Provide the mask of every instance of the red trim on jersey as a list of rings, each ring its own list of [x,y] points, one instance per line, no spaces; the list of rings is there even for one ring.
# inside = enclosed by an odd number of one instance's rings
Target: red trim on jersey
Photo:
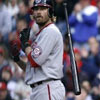
[[[41,29],[40,30],[36,35],[36,36],[39,35],[42,30],[51,24],[52,24],[54,23],[50,23],[46,25]]]
[[[50,88],[49,84],[47,85],[48,91],[49,100],[51,100]]]
[[[28,59],[30,62],[32,67],[36,68],[40,66],[33,60],[33,59],[31,55],[31,51],[28,55]]]

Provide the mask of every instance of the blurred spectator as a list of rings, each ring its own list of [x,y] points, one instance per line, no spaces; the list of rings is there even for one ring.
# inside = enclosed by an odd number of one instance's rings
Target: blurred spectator
[[[81,87],[81,94],[77,96],[75,96],[75,100],[93,100],[91,96],[91,95],[88,94],[87,90],[83,87]]]
[[[22,31],[24,28],[28,27],[27,21],[25,20],[25,18],[20,18],[17,20],[17,26],[16,27],[18,28],[16,29],[16,34],[14,35],[16,39],[19,39],[19,32]],[[34,40],[35,34],[38,33],[39,29],[38,25],[35,22],[34,20],[30,23],[30,26],[29,26],[31,28],[31,31],[30,31],[30,40]],[[12,37],[13,34],[11,34],[11,36],[9,37],[10,40],[11,40],[11,38],[14,38],[14,37]],[[17,38],[16,38],[16,35],[17,35]],[[11,38],[10,37],[11,37]]]
[[[16,72],[15,73],[13,79],[9,81],[8,85],[7,85],[9,92],[10,90],[11,97],[15,100],[26,100],[24,99],[29,100],[29,96],[31,92],[31,90],[30,86],[27,86],[24,82],[24,77],[25,73],[21,71],[20,72],[18,71]],[[18,66],[17,65],[17,67],[18,67]]]
[[[83,64],[81,57],[80,50],[78,48],[74,48],[75,57],[78,70],[79,74],[81,72],[81,68]]]
[[[68,15],[70,15],[72,12],[75,5],[75,4],[79,2],[79,0],[68,0],[67,3],[68,4],[67,7],[68,11]]]
[[[82,56],[80,50],[78,48],[74,48],[74,50],[72,51],[74,51],[76,63],[79,75],[80,82],[84,81],[85,80],[89,80],[89,77],[86,72],[81,69],[85,66],[86,66],[82,59]],[[89,62],[86,63],[89,64]],[[87,66],[88,66],[88,65],[87,64]]]
[[[7,90],[7,86],[5,82],[0,81],[0,100],[13,100],[9,94]]]
[[[100,70],[100,45],[96,38],[95,37],[91,37],[88,41],[90,48],[90,58],[94,60],[93,61],[99,68]]]
[[[94,6],[90,5],[90,0],[80,0],[79,3],[78,3],[75,5],[74,10],[70,17],[69,16],[69,21],[71,28],[72,37],[73,41],[79,45],[79,44],[81,45],[87,42],[89,38],[93,36],[97,36],[98,33],[96,24],[97,20],[98,12],[97,8]]]
[[[31,90],[30,86],[27,86],[24,82],[24,80],[19,80],[16,84],[15,88],[13,92],[15,92],[15,93],[18,98],[13,100],[23,100],[28,99],[29,100],[30,96],[29,96],[31,92]]]
[[[88,78],[89,81],[93,81],[93,80],[96,76],[99,71],[99,69],[94,62],[90,59],[88,58],[90,57],[84,58],[83,59],[80,51],[78,48],[74,48],[75,57],[77,66],[80,76],[80,81],[87,80]]]
[[[88,80],[84,80],[81,84],[81,86],[83,86],[87,91],[89,94],[91,91],[91,85],[89,81]]]
[[[29,25],[31,21],[30,17],[30,14],[28,13],[29,7],[28,9],[28,5],[25,5],[27,4],[23,1],[22,0],[19,4],[19,13],[17,15],[17,19],[23,18],[23,20],[24,18]]]
[[[63,60],[64,67],[64,71],[66,71],[66,68],[70,66],[70,62],[69,49],[68,43],[68,39],[67,36],[65,40],[64,38],[64,47]]]
[[[19,10],[17,3],[17,0],[10,0],[9,4],[8,2],[8,6],[7,9],[8,7],[8,12],[9,12],[11,16],[16,16],[18,14]]]
[[[97,4],[96,5],[98,9],[98,20],[97,20],[98,32],[100,35],[100,0],[96,0]]]
[[[73,92],[69,92],[68,94],[67,92],[66,99],[67,100],[75,100],[75,96]]]
[[[23,59],[27,60],[27,57],[25,56],[25,53],[21,50],[21,43],[20,44],[19,34],[23,29],[26,28],[28,25],[25,19],[22,18],[20,18],[17,20],[16,31],[11,33],[11,34],[9,34],[9,43],[10,43],[10,41],[14,40],[15,43],[17,43],[18,46],[21,53],[20,53],[21,55],[20,55]],[[11,51],[11,49],[9,48],[9,51]],[[11,54],[9,53],[11,58]],[[9,47],[11,47],[9,46]],[[15,51],[16,52],[16,51]]]
[[[84,67],[82,67],[82,72],[85,72],[86,73],[88,77],[90,82],[92,83],[96,76],[99,72],[99,69],[93,61],[92,63],[92,60],[88,58],[86,59],[82,59],[83,63],[84,63]]]
[[[82,87],[86,90],[88,95],[87,94],[86,100],[94,100],[91,95],[91,90],[92,88],[90,82],[88,80],[84,80],[81,84]]]
[[[33,5],[34,0],[29,0],[29,7],[30,9]]]
[[[71,91],[73,89],[72,82],[72,76],[70,66],[70,61],[69,50],[68,43],[68,39],[67,36],[64,40],[64,49],[63,60],[64,68],[63,66],[64,78],[63,76],[62,81],[65,87],[66,91],[67,92]]]
[[[5,57],[6,52],[3,47],[4,46],[0,46],[0,77],[1,79],[1,75],[3,68],[6,68],[4,67],[9,66],[9,63],[6,59],[6,55]]]
[[[91,0],[91,4],[93,5],[96,5],[96,0]]]
[[[3,69],[1,74],[3,74],[1,76],[3,81],[4,80],[8,85],[9,80],[10,81],[12,77],[12,71],[10,67],[8,66],[4,68]]]
[[[66,26],[65,15],[64,11],[63,0],[55,0],[56,4],[55,2],[54,11],[54,13],[57,18],[56,23],[57,27],[59,28],[63,36],[65,35],[66,30]]]
[[[88,48],[84,46],[82,46],[80,50],[82,58],[84,58],[84,59],[89,57],[89,45]]]
[[[93,86],[92,90],[91,91],[91,95],[93,99],[94,100],[100,100],[100,93],[99,86]]]
[[[8,12],[9,12],[12,18],[12,31],[15,31],[16,29],[16,15],[18,14],[19,10],[17,2],[19,1],[15,0],[10,0],[7,5]]]
[[[65,19],[65,15],[64,11],[63,0],[55,0],[56,5],[54,7],[55,16],[57,16],[57,22],[62,21],[66,20]]]
[[[7,8],[3,2],[4,1],[0,0],[0,41],[7,42],[8,38],[8,35],[11,31],[12,27],[12,23],[10,14],[8,13],[8,9]]]
[[[81,88],[81,94],[79,95],[74,95],[73,92],[69,92],[67,95],[67,96],[66,100],[93,100],[91,96],[83,86]]]
[[[17,32],[21,32],[24,28],[28,27],[28,25],[25,19],[23,18],[19,18],[17,21]]]
[[[24,18],[20,18],[17,20],[16,27],[16,31],[9,34],[9,41],[14,40],[18,40],[19,42],[20,45],[19,35],[19,32],[23,30],[23,29],[27,27],[27,23],[25,19]]]
[[[73,91],[73,85],[72,76],[71,67],[67,67],[65,71],[64,72],[64,78],[63,76],[62,81],[65,87],[66,91],[66,93],[70,93],[68,92]]]
[[[99,88],[99,94],[100,92],[100,70],[96,77],[92,83],[92,86],[98,86]]]
[[[57,19],[56,20],[56,24],[57,26],[60,30],[63,36],[63,38],[65,34],[67,30],[66,31],[67,27],[66,29],[67,25],[66,27],[65,13],[64,9],[63,0],[55,0],[54,9],[54,15],[55,15]],[[68,0],[68,3],[67,0],[64,1],[67,2],[68,8],[67,6],[68,10],[68,15],[70,15],[72,11],[74,6],[78,1],[79,0],[73,0],[75,1],[71,0]]]

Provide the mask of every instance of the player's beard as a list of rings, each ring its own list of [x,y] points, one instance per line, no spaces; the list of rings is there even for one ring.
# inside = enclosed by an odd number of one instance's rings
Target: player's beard
[[[41,15],[42,19],[40,21],[36,20],[36,23],[40,26],[38,27],[43,27],[44,26],[49,22],[50,18],[48,17],[43,18]]]
[[[48,23],[49,19],[45,21],[40,23],[36,23],[41,27],[42,27],[46,25]]]

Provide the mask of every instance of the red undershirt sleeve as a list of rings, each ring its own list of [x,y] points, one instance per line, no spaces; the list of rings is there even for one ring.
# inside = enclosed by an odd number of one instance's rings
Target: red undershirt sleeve
[[[34,60],[31,55],[32,50],[28,55],[28,59],[31,65],[31,66],[35,68],[40,67]]]

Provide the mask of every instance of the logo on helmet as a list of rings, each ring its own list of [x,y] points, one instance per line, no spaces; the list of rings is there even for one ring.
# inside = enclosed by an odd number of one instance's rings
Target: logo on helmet
[[[35,0],[36,3],[40,3],[42,1],[40,0]]]

